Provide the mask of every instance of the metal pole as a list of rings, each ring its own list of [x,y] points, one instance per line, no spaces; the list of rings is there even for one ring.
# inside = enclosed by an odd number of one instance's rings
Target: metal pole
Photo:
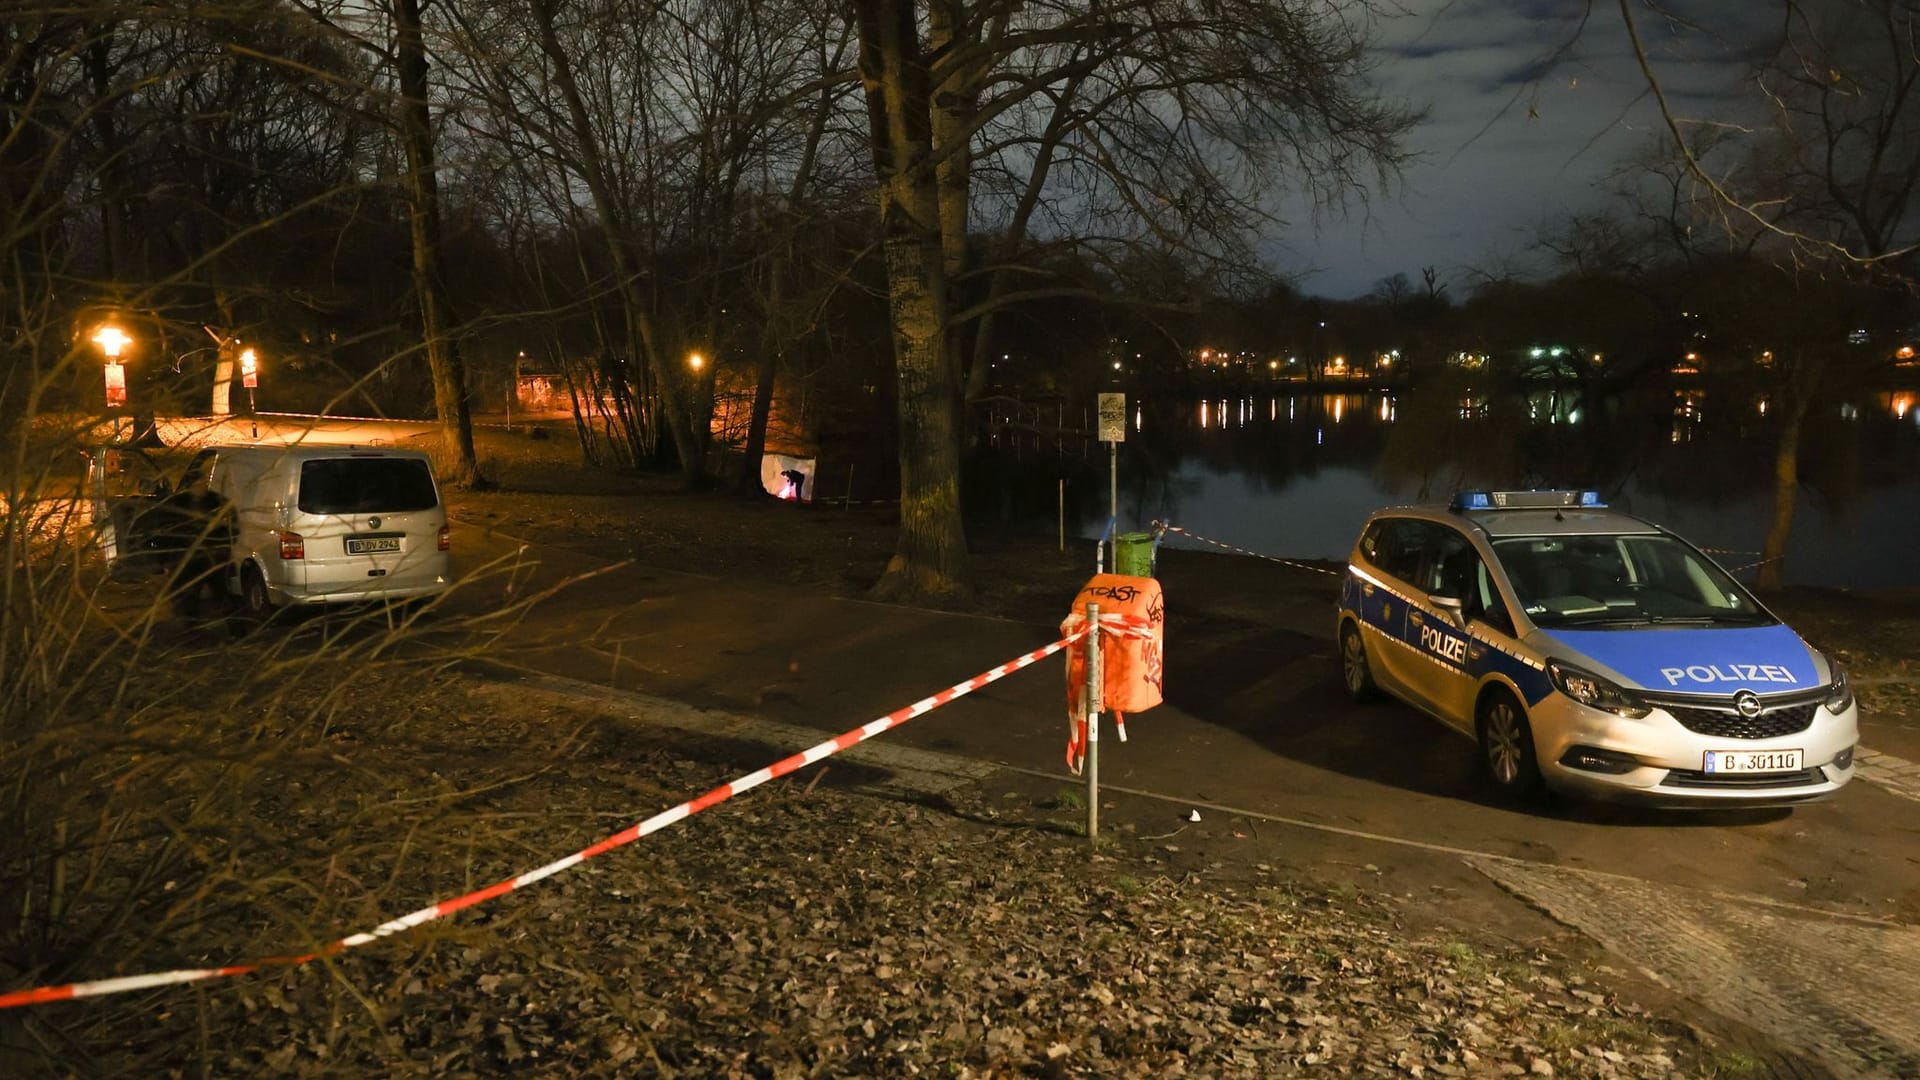
[[[1065,550],[1065,536],[1064,513],[1065,492],[1066,480],[1062,477],[1058,482],[1058,499],[1059,549],[1063,554]]]
[[[1103,678],[1099,623],[1099,606],[1095,603],[1089,603],[1087,609],[1089,632],[1087,636],[1087,685],[1086,689],[1087,735],[1085,775],[1087,782],[1087,836],[1090,841],[1097,840],[1099,811],[1098,756],[1099,718],[1103,708],[1102,697]]]
[[[843,501],[843,513],[850,509],[855,465],[850,462],[848,473],[848,477],[846,495]]]
[[[1110,512],[1108,532],[1109,536],[1110,551],[1113,556],[1111,564],[1115,571],[1118,572],[1117,553],[1117,442],[1109,442],[1110,460]]]

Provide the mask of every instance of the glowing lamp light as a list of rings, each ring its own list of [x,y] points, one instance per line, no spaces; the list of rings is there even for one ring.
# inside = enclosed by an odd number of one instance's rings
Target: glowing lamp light
[[[247,348],[240,355],[240,368],[242,376],[242,384],[244,388],[252,389],[258,387],[258,358],[256,352],[251,348]]]
[[[125,347],[132,343],[132,338],[117,326],[110,323],[102,326],[91,339],[102,351],[109,361],[117,361]]]
[[[702,369],[705,363],[705,358],[700,352],[693,352],[688,354],[688,361],[689,365],[693,370],[698,371]]]

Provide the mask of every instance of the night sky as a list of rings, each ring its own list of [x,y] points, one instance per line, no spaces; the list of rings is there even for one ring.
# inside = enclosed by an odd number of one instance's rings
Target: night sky
[[[1572,212],[1596,209],[1607,203],[1607,177],[1664,131],[1615,4],[1598,0],[1591,9],[1581,0],[1406,0],[1410,13],[1382,24],[1375,77],[1388,93],[1431,111],[1407,142],[1420,157],[1407,167],[1401,188],[1354,206],[1346,218],[1284,203],[1281,212],[1294,225],[1270,248],[1276,268],[1299,276],[1304,291],[1337,299],[1364,294],[1379,278],[1403,271],[1418,285],[1422,266],[1437,266],[1458,300],[1472,284],[1471,268],[1523,264],[1535,233]],[[1757,115],[1747,79],[1751,65],[1742,58],[1777,25],[1778,11],[1772,4],[1739,6],[1694,3],[1666,5],[1665,11],[1700,15],[1692,25],[1642,6],[1636,9],[1640,30],[1678,112],[1693,119],[1731,120]],[[1556,58],[1554,52],[1571,41],[1569,52]]]

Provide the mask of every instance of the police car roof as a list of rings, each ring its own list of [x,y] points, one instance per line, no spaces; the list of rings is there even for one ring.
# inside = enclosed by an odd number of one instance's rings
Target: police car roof
[[[1467,519],[1481,526],[1491,537],[1612,534],[1659,534],[1660,529],[1631,515],[1604,508],[1523,509],[1452,511],[1437,507],[1442,513]]]

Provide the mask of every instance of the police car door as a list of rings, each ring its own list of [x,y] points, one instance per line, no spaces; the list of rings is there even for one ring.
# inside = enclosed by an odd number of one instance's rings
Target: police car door
[[[1469,540],[1453,528],[1436,523],[1425,523],[1423,554],[1407,619],[1406,641],[1412,648],[1412,687],[1430,708],[1452,725],[1464,727],[1471,725],[1471,704],[1476,681],[1473,675],[1475,645],[1463,626],[1480,562]],[[1455,604],[1437,603],[1443,598]]]
[[[1367,632],[1370,658],[1374,661],[1376,677],[1385,688],[1417,702],[1422,694],[1415,683],[1421,661],[1406,650],[1407,619],[1423,554],[1427,523],[1412,518],[1384,518],[1377,522],[1379,529],[1371,552],[1363,545],[1370,571],[1378,577],[1378,582],[1361,582],[1354,608]]]

